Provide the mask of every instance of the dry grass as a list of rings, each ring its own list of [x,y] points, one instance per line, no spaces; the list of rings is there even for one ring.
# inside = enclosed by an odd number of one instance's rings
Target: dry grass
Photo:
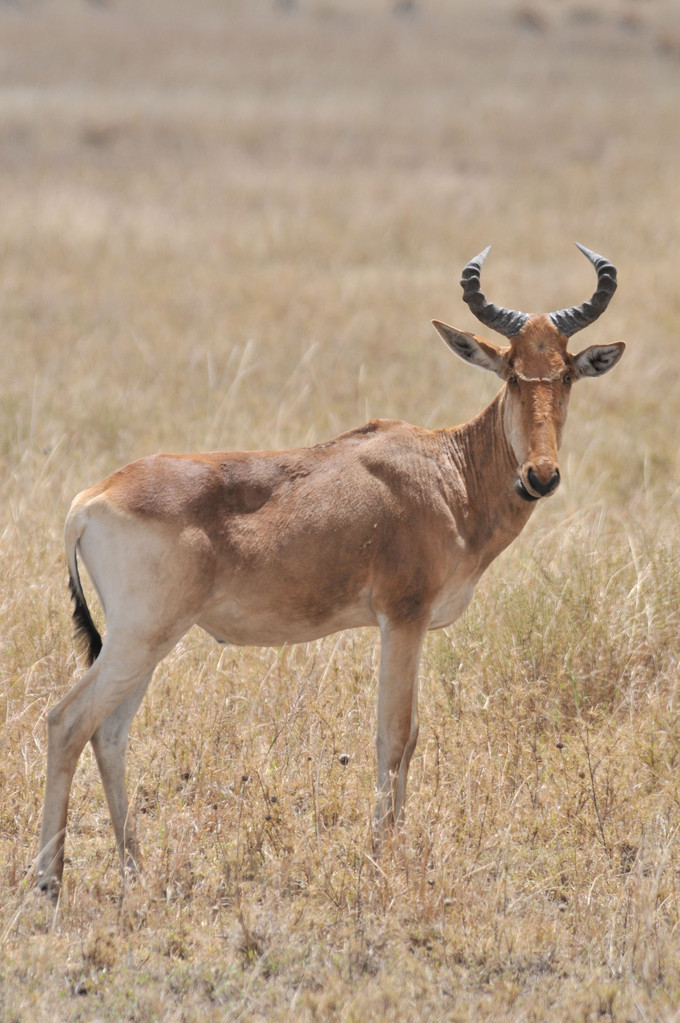
[[[4,1020],[495,1020],[680,1020],[679,696],[678,349],[680,23],[672,0],[553,3],[351,2],[300,0],[293,10],[263,2],[34,2],[0,8],[0,168],[2,271],[0,698],[3,720],[0,786],[0,1018]],[[620,267],[620,294],[581,344],[625,338],[630,350],[611,377],[576,388],[563,454],[564,485],[487,575],[463,621],[427,641],[422,674],[422,726],[403,835],[374,860],[369,825],[374,783],[376,636],[364,631],[285,651],[219,650],[193,632],[161,666],[134,726],[128,767],[146,859],[143,885],[122,895],[104,797],[88,750],[74,784],[64,888],[57,909],[31,892],[45,765],[45,713],[76,675],[61,545],[62,521],[71,496],[123,462],[149,451],[274,446],[319,441],[376,414],[437,426],[463,421],[493,395],[494,383],[451,358],[428,324],[432,315],[470,328],[456,282],[462,263],[493,241],[484,281],[493,300],[517,307],[558,308],[591,294],[593,271],[570,244],[575,239],[607,254]]]

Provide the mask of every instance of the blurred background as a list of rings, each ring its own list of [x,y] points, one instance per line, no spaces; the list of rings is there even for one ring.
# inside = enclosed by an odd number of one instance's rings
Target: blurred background
[[[642,485],[645,460],[671,474],[676,453],[658,449],[677,412],[674,333],[678,320],[678,105],[680,85],[680,16],[671,0],[633,0],[458,3],[454,0],[237,2],[34,2],[0,8],[0,155],[2,274],[0,288],[5,376],[1,399],[3,461],[33,476],[64,461],[57,477],[72,489],[147,450],[279,446],[320,440],[369,416],[397,416],[428,425],[452,425],[476,412],[495,384],[452,362],[428,323],[433,316],[473,329],[457,283],[463,263],[491,242],[483,283],[493,301],[515,308],[549,310],[585,300],[595,287],[593,270],[573,246],[575,240],[605,254],[619,267],[620,293],[582,344],[624,337],[631,348],[615,377],[575,395],[572,416],[586,432],[581,454],[594,443],[601,472],[610,467],[625,494]]]
[[[304,1019],[602,1019],[676,1019],[680,985],[677,812],[680,717],[677,683],[680,358],[680,6],[673,0],[16,0],[0,4],[0,366],[0,872],[7,882],[0,923],[0,1016],[17,1019],[100,1019],[226,1019],[288,1019],[291,1004]],[[601,252],[619,268],[619,289],[601,320],[571,340],[572,350],[623,338],[628,352],[610,376],[575,387],[563,445],[561,486],[484,578],[464,620],[428,641],[424,657],[421,741],[414,760],[406,842],[372,867],[369,824],[374,782],[376,636],[355,634],[288,652],[218,651],[203,637],[191,634],[161,666],[133,729],[130,788],[142,813],[147,887],[123,900],[108,816],[89,749],[76,776],[60,915],[34,919],[23,885],[37,842],[45,763],[45,713],[76,677],[62,544],[63,520],[72,497],[124,463],[153,451],[266,448],[316,443],[378,415],[438,428],[464,422],[493,398],[499,381],[456,360],[430,325],[432,317],[485,334],[460,298],[463,264],[492,243],[481,283],[492,302],[525,311],[551,311],[587,300],[595,290],[595,272],[573,243]]]

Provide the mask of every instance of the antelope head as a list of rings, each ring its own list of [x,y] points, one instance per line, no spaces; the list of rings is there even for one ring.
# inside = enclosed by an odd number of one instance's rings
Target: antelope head
[[[560,481],[558,454],[572,384],[584,376],[601,376],[617,363],[626,347],[623,342],[591,346],[576,354],[568,353],[567,344],[572,335],[595,321],[606,309],[617,285],[615,266],[603,257],[578,244],[597,272],[597,289],[590,300],[580,305],[547,314],[529,314],[496,306],[485,299],[480,286],[481,267],[490,247],[471,260],[464,268],[461,281],[464,300],[479,320],[509,340],[509,345],[501,347],[474,334],[434,321],[434,326],[453,351],[469,363],[494,372],[504,380],[503,422],[506,439],[518,464],[514,485],[516,493],[525,501],[535,501],[554,492]]]

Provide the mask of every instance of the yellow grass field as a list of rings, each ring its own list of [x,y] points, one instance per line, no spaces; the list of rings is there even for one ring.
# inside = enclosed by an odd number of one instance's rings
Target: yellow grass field
[[[415,0],[196,0],[21,0],[0,5],[0,705],[0,1021],[151,1021],[495,1021],[680,1021],[680,16],[675,0]],[[619,269],[619,290],[602,319],[572,340],[572,349],[624,338],[629,350],[611,375],[575,387],[561,460],[563,483],[554,497],[540,503],[522,537],[488,570],[465,617],[428,639],[423,660],[420,740],[412,766],[405,827],[376,857],[372,851],[377,634],[368,629],[285,650],[224,649],[194,630],[159,667],[132,730],[127,770],[145,859],[142,883],[123,892],[105,800],[89,746],[81,759],[72,793],[64,884],[57,905],[32,891],[46,758],[45,714],[78,677],[62,546],[62,524],[72,496],[127,461],[148,452],[293,446],[325,440],[376,415],[433,427],[462,423],[491,399],[499,383],[450,355],[429,322],[434,317],[477,331],[457,284],[464,263],[492,242],[482,282],[493,302],[528,310],[553,310],[590,298],[596,277],[573,241],[605,254]]]

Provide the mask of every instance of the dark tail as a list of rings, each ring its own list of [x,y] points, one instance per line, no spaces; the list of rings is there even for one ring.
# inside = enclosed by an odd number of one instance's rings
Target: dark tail
[[[73,614],[74,630],[74,639],[86,657],[88,666],[92,665],[97,658],[102,648],[102,639],[93,621],[83,592],[76,561],[74,556],[74,567],[69,566],[69,587],[75,606]]]

